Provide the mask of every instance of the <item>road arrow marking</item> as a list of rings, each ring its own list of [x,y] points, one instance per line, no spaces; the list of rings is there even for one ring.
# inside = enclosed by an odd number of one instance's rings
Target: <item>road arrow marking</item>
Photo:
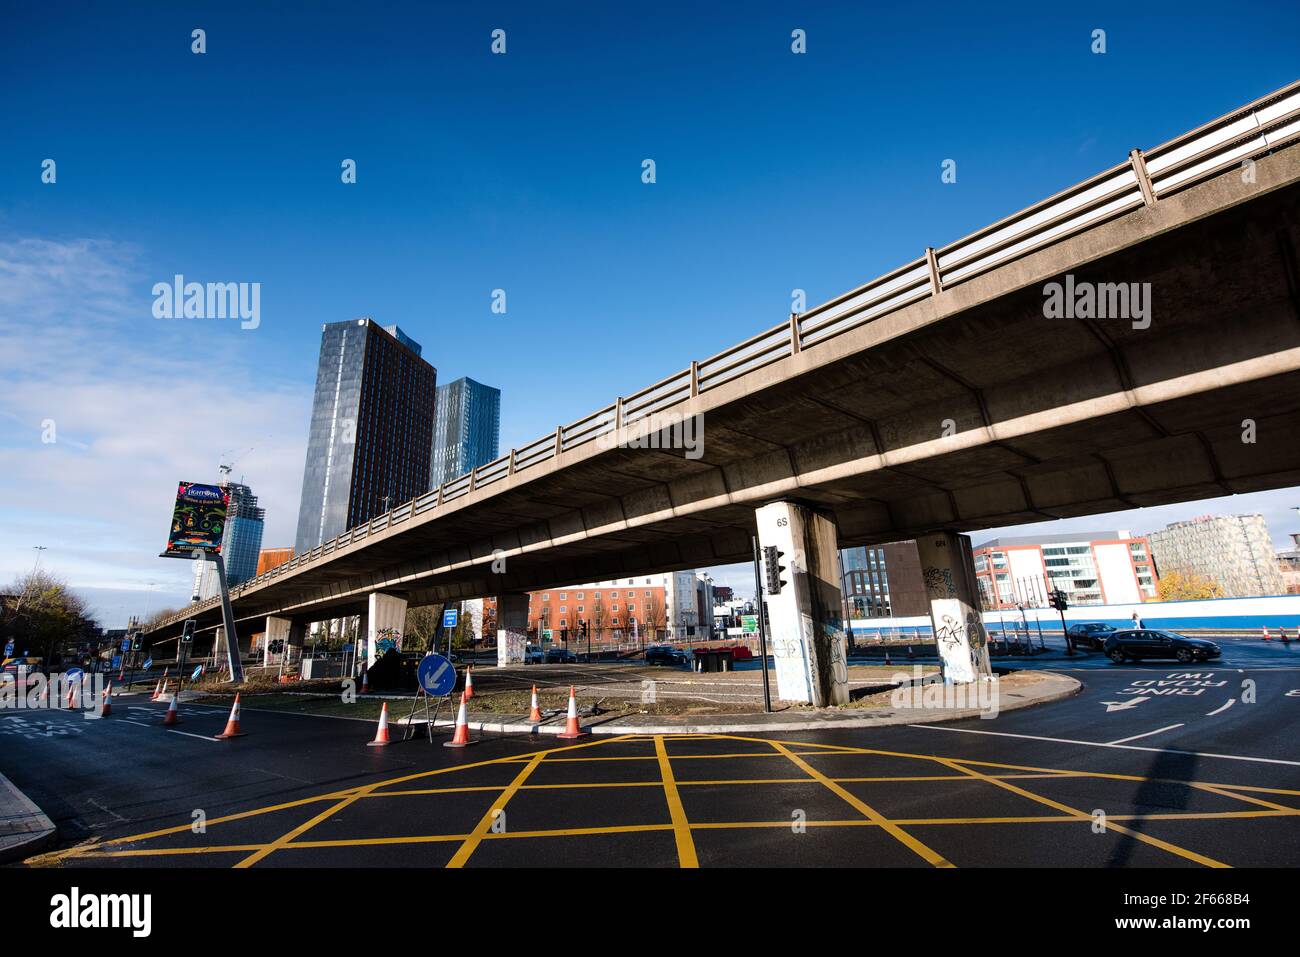
[[[1141,697],[1133,697],[1122,702],[1114,701],[1103,701],[1101,703],[1106,705],[1106,714],[1118,710],[1127,710],[1132,708],[1143,701],[1149,699]]]
[[[1206,716],[1214,716],[1226,710],[1234,704],[1236,699],[1230,698],[1221,706],[1212,712],[1208,712]]]

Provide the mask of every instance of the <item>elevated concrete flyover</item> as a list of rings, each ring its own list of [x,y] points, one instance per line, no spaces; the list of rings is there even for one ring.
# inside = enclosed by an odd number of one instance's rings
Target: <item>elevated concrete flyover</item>
[[[232,596],[238,621],[274,616],[300,621],[368,612],[378,594],[418,604],[748,560],[759,507],[783,501],[829,518],[843,547],[1300,484],[1300,148],[1299,83],[1123,164],[713,357],[475,471],[236,589]],[[216,601],[200,604],[157,627],[151,637],[168,637],[192,616],[205,628],[220,623]],[[1108,314],[1086,313],[1086,290],[1097,292]]]

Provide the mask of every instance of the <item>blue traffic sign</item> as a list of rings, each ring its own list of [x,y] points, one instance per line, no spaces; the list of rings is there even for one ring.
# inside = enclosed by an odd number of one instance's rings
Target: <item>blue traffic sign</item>
[[[3,654],[7,658],[13,656],[14,648],[14,641],[10,641],[5,644]]]
[[[142,665],[142,669],[146,671],[150,670],[153,664],[153,660],[151,656],[144,661]]]
[[[442,623],[444,628],[456,628],[458,620],[458,609],[454,608],[448,608],[443,611]]]
[[[191,676],[191,681],[197,681],[200,676],[204,673],[204,666],[201,664],[196,666]]]
[[[120,669],[122,666],[122,658],[119,654],[112,657],[111,666],[114,669]]]
[[[420,661],[417,674],[419,683],[426,694],[435,697],[447,696],[454,689],[456,681],[456,670],[450,661],[443,656],[431,652]]]
[[[83,669],[76,667],[68,669],[65,673],[65,676],[68,681],[80,681],[84,675]]]
[[[124,651],[129,651],[131,647],[131,640],[128,638],[123,638],[121,645],[121,649]]]

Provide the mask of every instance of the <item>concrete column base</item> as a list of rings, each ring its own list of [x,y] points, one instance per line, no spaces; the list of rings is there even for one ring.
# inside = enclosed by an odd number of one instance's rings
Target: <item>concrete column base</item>
[[[510,593],[497,596],[497,616],[498,628],[497,632],[498,666],[502,666],[523,663],[526,652],[529,597],[527,593]]]
[[[930,602],[930,614],[944,678],[954,683],[969,683],[992,675],[987,636],[982,620],[978,587],[969,536],[945,531],[917,537],[917,544],[927,596]]]
[[[274,616],[267,616],[265,626],[265,633],[263,637],[263,666],[267,667],[281,662],[288,650],[290,631],[293,623],[292,619]],[[281,642],[279,652],[273,654],[271,650],[273,642]]]
[[[368,667],[372,667],[390,646],[400,650],[407,609],[407,599],[401,596],[375,592],[368,596],[366,640],[366,659]]]
[[[839,572],[837,527],[832,519],[796,503],[776,502],[756,510],[759,544],[764,547],[775,546],[782,554],[778,563],[786,567],[781,576],[785,583],[778,594],[766,595],[770,646],[775,663],[778,697],[784,700],[809,703],[817,707],[848,703],[846,639],[843,628]]]

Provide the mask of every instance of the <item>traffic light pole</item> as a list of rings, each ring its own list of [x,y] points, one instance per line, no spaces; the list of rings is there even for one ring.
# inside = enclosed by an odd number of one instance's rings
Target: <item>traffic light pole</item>
[[[772,712],[771,702],[766,637],[766,623],[764,610],[760,550],[757,536],[752,536],[754,561],[755,590],[760,643],[760,657],[762,670],[764,703],[764,710],[768,713]]]

